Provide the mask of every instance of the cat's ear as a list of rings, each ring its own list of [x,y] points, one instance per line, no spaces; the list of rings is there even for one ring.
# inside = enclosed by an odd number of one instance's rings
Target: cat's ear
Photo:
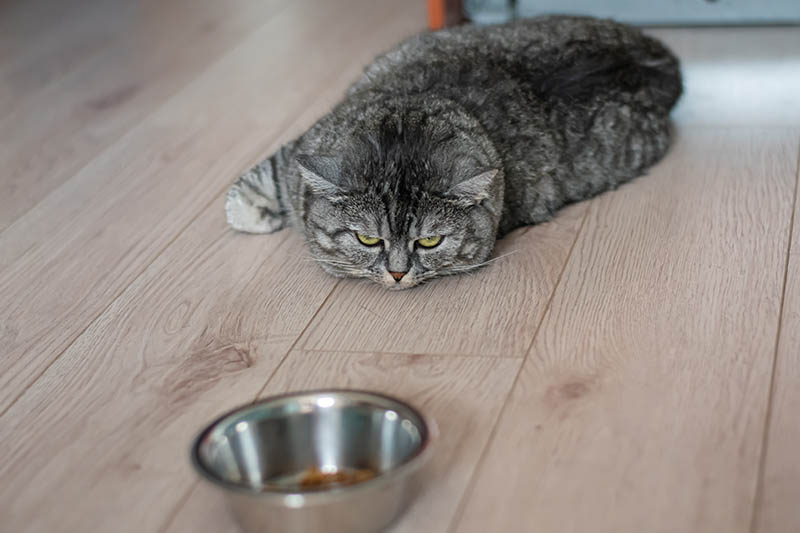
[[[495,169],[491,169],[480,173],[457,184],[448,190],[447,195],[456,198],[459,202],[468,205],[472,205],[477,204],[491,196],[491,192],[495,183],[499,175],[499,170]]]
[[[301,154],[296,157],[301,176],[307,186],[320,195],[329,196],[339,195],[343,192],[338,183],[340,179],[340,169],[338,161],[335,158],[327,156],[314,156]]]

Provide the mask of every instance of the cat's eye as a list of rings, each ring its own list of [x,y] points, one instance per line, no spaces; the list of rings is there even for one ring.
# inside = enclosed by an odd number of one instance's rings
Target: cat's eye
[[[440,236],[431,236],[429,237],[424,237],[417,240],[417,242],[421,247],[426,248],[432,248],[436,246],[441,243],[442,237]]]
[[[357,232],[354,232],[357,238],[363,245],[368,246],[375,246],[381,242],[381,239],[375,237],[367,236]]]

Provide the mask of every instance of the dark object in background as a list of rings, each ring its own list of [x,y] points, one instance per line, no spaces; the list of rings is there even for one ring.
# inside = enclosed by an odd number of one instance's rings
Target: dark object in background
[[[462,0],[463,15],[477,24],[488,24],[505,22],[515,18],[523,18],[546,14],[590,15],[635,24],[658,25],[720,25],[743,24],[785,24],[800,23],[800,0],[761,0],[757,2],[750,0],[673,0],[669,2],[654,2],[639,0],[576,0],[566,3],[561,0]],[[429,0],[429,4],[443,4],[451,2]],[[459,9],[455,6],[447,6],[451,9]]]
[[[464,11],[461,0],[427,0],[429,27],[434,30],[442,29],[443,27],[456,25],[464,21]]]

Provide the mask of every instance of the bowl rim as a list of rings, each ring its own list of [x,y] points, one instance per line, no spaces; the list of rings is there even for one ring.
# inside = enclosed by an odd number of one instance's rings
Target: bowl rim
[[[319,388],[282,393],[263,398],[231,409],[218,416],[198,433],[192,441],[190,452],[192,466],[202,479],[219,489],[266,500],[281,500],[284,506],[303,507],[316,504],[322,504],[349,497],[366,490],[378,489],[382,487],[408,477],[424,465],[431,457],[434,442],[438,439],[438,429],[434,421],[408,402],[386,394],[363,389],[339,388]],[[206,437],[226,419],[238,413],[253,409],[259,406],[288,398],[305,396],[341,393],[362,395],[394,402],[411,411],[420,421],[425,431],[421,444],[415,452],[401,464],[368,480],[348,485],[341,485],[328,489],[320,489],[311,491],[293,490],[258,489],[244,486],[224,479],[214,474],[203,464],[199,451]],[[284,502],[287,498],[292,501],[291,506]]]

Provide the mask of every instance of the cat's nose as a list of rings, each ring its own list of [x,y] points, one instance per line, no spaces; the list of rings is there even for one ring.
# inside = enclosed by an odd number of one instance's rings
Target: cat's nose
[[[395,272],[389,271],[389,274],[393,277],[396,282],[399,282],[404,276],[407,272]]]

